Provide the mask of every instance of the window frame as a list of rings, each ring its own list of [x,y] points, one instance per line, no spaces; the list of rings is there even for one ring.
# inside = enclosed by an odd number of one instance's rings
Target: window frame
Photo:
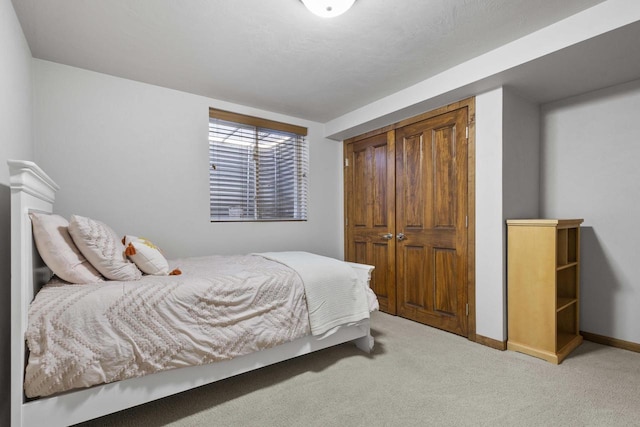
[[[308,221],[308,195],[309,145],[306,139],[308,132],[307,128],[282,122],[231,112],[210,107],[209,112],[209,212],[210,222],[222,223],[227,222],[269,222]],[[254,151],[256,155],[261,152],[259,135],[264,131],[292,135],[295,139],[288,148],[294,153],[293,157],[294,168],[297,172],[292,174],[287,182],[290,184],[291,188],[284,186],[285,189],[292,189],[294,193],[293,212],[290,217],[260,217],[260,213],[264,211],[264,206],[260,208],[260,200],[264,200],[262,195],[256,193],[252,206],[247,210],[254,214],[246,217],[226,217],[220,214],[214,215],[215,196],[213,185],[216,168],[213,156],[215,142],[212,141],[212,119],[239,125],[238,129],[245,126],[245,131],[253,127],[256,135],[253,139]],[[260,167],[254,167],[253,177],[247,179],[247,188],[252,188],[250,184],[254,183],[254,187],[259,187],[259,182],[262,177],[259,173]],[[257,155],[258,166],[261,158],[265,159],[263,163],[269,164],[269,158]],[[272,199],[267,199],[266,204],[277,204],[275,195]],[[247,203],[242,205],[246,210]],[[251,168],[247,161],[247,169]]]

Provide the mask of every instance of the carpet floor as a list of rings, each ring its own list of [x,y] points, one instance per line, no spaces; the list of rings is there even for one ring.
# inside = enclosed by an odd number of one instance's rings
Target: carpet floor
[[[376,340],[374,351],[368,356],[351,344],[345,344],[284,362],[81,424],[85,426],[364,426],[640,426],[640,354],[586,341],[557,366],[530,356],[510,351],[498,351],[457,336],[404,319],[376,312],[372,314],[372,333]]]

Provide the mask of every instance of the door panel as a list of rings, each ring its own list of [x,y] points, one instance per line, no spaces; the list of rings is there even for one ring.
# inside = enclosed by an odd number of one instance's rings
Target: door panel
[[[385,306],[388,307],[392,305],[393,312],[395,313],[395,292],[390,292],[390,289],[395,290],[395,277],[389,276],[388,271],[394,271],[393,264],[394,253],[390,253],[390,243],[375,242],[372,246],[373,253],[371,258],[364,263],[371,265],[374,265],[378,273],[375,277],[376,278],[373,289],[375,293],[381,297],[386,301]]]
[[[404,193],[401,193],[402,199],[406,201],[411,200],[411,203],[403,203],[404,210],[402,218],[406,226],[419,229],[423,227],[424,223],[425,205],[425,198],[429,195],[419,191],[425,188],[423,180],[424,176],[423,166],[424,142],[421,134],[408,136],[403,140],[401,146],[403,163],[401,168],[402,172],[399,176],[398,179],[404,189]]]
[[[345,245],[345,260],[376,266],[371,281],[371,287],[378,297],[381,311],[396,315],[395,248],[394,232],[395,228],[395,133],[391,132],[378,135],[347,145],[345,155],[348,164],[345,168],[345,206],[346,210]]]
[[[462,335],[467,333],[466,305],[467,249],[466,221],[467,207],[467,139],[465,133],[467,121],[467,110],[463,108],[412,124],[396,130],[396,233],[401,233],[405,237],[397,240],[397,250],[398,314],[405,317]]]
[[[424,283],[428,274],[428,265],[422,261],[427,257],[425,246],[418,246],[404,245],[404,269],[402,270],[403,276],[400,282],[404,287],[401,295],[404,296],[403,300],[406,305],[418,309],[425,308],[429,305],[428,296],[425,292],[426,288],[419,286],[408,286],[406,285],[413,282]]]
[[[353,186],[351,194],[354,199],[353,207],[352,211],[354,215],[349,219],[353,222],[353,226],[362,227],[366,227],[368,218],[368,210],[367,190],[369,187],[369,176],[371,172],[367,169],[370,167],[367,157],[369,153],[365,150],[358,150],[351,153],[353,169],[362,173],[354,173],[352,178],[353,182]]]
[[[450,138],[455,132],[450,127],[446,127],[432,131],[432,139],[434,147],[433,151],[434,159],[433,163],[434,179],[434,198],[433,203],[434,211],[434,218],[433,225],[436,227],[454,228],[457,211],[455,207],[457,186],[455,171],[456,145]]]
[[[433,263],[435,272],[434,289],[434,310],[442,313],[446,315],[456,315],[455,301],[456,289],[456,283],[454,275],[456,259],[455,251],[447,249],[436,249],[434,251],[434,258]]]

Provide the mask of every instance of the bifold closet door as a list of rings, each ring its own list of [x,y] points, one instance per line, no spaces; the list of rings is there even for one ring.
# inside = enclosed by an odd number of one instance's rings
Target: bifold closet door
[[[345,209],[346,213],[345,232],[345,258],[349,261],[367,264],[376,266],[372,276],[371,286],[378,297],[381,311],[396,315],[395,226],[395,143],[394,132],[390,131],[346,145],[345,154]]]
[[[466,134],[468,113],[466,107],[396,129],[396,231],[397,315],[465,336],[467,332],[467,169],[468,139]]]
[[[468,214],[469,150],[468,127],[469,109],[465,106],[368,136],[357,137],[345,144],[345,258],[349,261],[375,265],[371,286],[378,297],[381,310],[468,337]]]

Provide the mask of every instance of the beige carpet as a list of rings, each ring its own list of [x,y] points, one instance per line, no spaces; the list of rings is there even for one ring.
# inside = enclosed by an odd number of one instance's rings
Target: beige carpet
[[[586,341],[558,366],[519,353],[497,351],[456,336],[403,319],[376,312],[371,318],[376,345],[373,355],[367,356],[348,343],[131,409],[83,424],[87,426],[418,426],[640,426],[640,354],[591,343]]]

